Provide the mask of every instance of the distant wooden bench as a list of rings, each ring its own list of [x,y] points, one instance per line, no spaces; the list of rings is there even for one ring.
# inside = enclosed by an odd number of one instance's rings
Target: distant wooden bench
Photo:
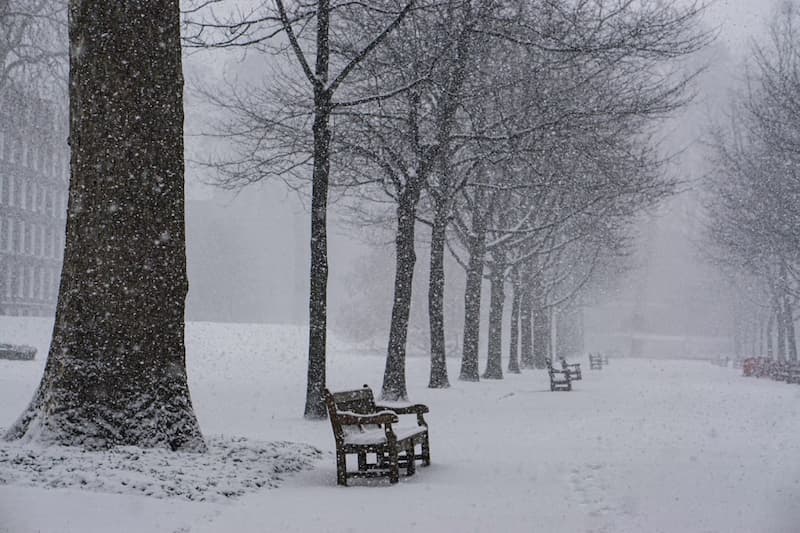
[[[601,354],[595,354],[589,353],[589,357],[590,367],[591,370],[602,370],[603,364],[603,358]]]
[[[421,460],[423,465],[430,465],[430,452],[428,426],[422,414],[429,412],[428,406],[420,404],[400,407],[376,406],[372,390],[366,384],[363,388],[332,393],[326,388],[324,394],[336,445],[337,484],[347,486],[347,479],[353,477],[370,478],[388,476],[391,484],[399,481],[399,468],[404,467],[408,476],[415,474],[415,460]],[[398,426],[399,415],[416,414],[417,424],[413,426]],[[357,471],[348,471],[346,457],[353,454],[357,456]],[[375,454],[375,462],[368,462],[368,454]],[[415,451],[417,444],[420,448],[419,454]]]
[[[582,378],[580,363],[568,364],[564,358],[561,359],[562,370],[569,372],[570,377],[571,381],[581,380]]]
[[[784,361],[780,362],[774,363],[773,369],[770,376],[774,379],[788,383],[800,383],[800,364]]]
[[[800,384],[800,364],[796,363],[791,365],[788,371],[787,376],[787,380],[786,378],[787,383],[791,383]]]
[[[569,370],[563,370],[553,369],[552,362],[549,358],[545,359],[548,371],[550,382],[550,391],[572,391],[572,381],[570,375],[571,374]]]

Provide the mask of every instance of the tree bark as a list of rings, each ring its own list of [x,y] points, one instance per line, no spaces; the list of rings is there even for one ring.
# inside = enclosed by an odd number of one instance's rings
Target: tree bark
[[[553,359],[550,353],[550,333],[549,312],[542,306],[544,305],[543,298],[539,290],[534,289],[534,296],[532,300],[533,341],[534,365],[537,369],[542,369],[546,368],[545,358]]]
[[[487,365],[483,377],[487,379],[503,379],[502,360],[502,331],[503,313],[505,300],[504,283],[504,267],[496,264],[493,269],[490,280],[491,288],[487,356]]]
[[[793,362],[797,362],[797,349],[792,307],[788,297],[783,297],[784,309],[784,319],[787,343],[787,356],[789,361]]]
[[[406,344],[412,293],[412,283],[416,259],[415,248],[415,225],[416,209],[420,193],[418,183],[409,183],[399,198],[396,243],[396,268],[393,304],[387,357],[382,388],[382,399],[393,401],[407,399],[407,392],[405,374]]]
[[[465,291],[465,297],[464,307],[465,311],[462,360],[459,379],[465,381],[479,381],[479,343],[481,296],[485,258],[485,250],[486,234],[483,208],[480,194],[476,194],[476,200],[472,216],[472,233],[469,237],[469,258]]]
[[[514,281],[513,286],[512,308],[511,315],[509,357],[508,372],[518,374],[521,373],[519,361],[519,333],[520,311],[521,289],[518,283]]]
[[[185,251],[182,75],[179,6],[176,0],[129,1],[71,0],[70,5],[70,124],[71,170],[65,253],[54,330],[44,375],[31,404],[5,436],[11,439],[19,438],[93,449],[121,445],[203,451],[205,446],[191,403],[185,367],[184,306],[188,288]]]
[[[323,396],[326,380],[327,287],[328,275],[327,238],[327,208],[330,166],[330,133],[331,93],[325,88],[329,74],[329,28],[330,0],[319,0],[317,19],[317,47],[315,68],[316,82],[314,89],[313,156],[311,218],[309,320],[309,342],[306,398],[303,416],[309,419],[324,419],[327,414]]]
[[[534,368],[533,345],[532,316],[532,305],[530,289],[525,287],[520,296],[520,333],[521,337],[520,346],[520,365],[522,369]]]
[[[776,359],[783,362],[786,358],[786,332],[784,314],[778,297],[776,296],[775,309],[777,332],[776,355]]]
[[[766,354],[767,358],[772,359],[774,358],[774,352],[773,345],[774,339],[773,335],[774,327],[774,313],[770,313],[767,323],[766,328]]]
[[[444,325],[444,258],[445,236],[448,220],[448,214],[445,209],[437,208],[435,212],[431,235],[430,256],[430,268],[428,298],[428,305],[430,336],[431,364],[429,388],[445,388],[450,387],[447,370]]]

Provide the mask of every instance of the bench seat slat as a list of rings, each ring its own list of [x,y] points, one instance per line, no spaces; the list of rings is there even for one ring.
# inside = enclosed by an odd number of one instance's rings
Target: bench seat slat
[[[346,444],[366,445],[383,444],[387,444],[387,439],[384,430],[380,429],[370,429],[362,431],[345,431],[344,442]],[[393,430],[397,437],[398,444],[408,438],[427,433],[427,428],[417,426],[413,427],[393,427]]]

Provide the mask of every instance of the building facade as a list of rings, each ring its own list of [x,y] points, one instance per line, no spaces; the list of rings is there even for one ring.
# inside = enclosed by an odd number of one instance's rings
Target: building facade
[[[54,107],[40,101],[20,105],[18,99],[11,105],[2,105],[3,113],[0,117],[0,315],[33,316],[48,316],[54,314],[63,256],[69,175],[67,136],[63,114],[52,111]]]

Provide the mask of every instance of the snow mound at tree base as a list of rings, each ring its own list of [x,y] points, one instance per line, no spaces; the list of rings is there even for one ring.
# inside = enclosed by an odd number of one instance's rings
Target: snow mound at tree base
[[[176,498],[193,501],[218,502],[267,488],[277,488],[285,475],[312,468],[323,456],[323,452],[312,446],[300,443],[282,442],[262,442],[236,437],[215,436],[206,439],[209,450],[205,453],[175,452],[164,449],[145,449],[134,447],[119,447],[102,451],[86,451],[82,449],[58,446],[42,447],[0,441],[0,483],[34,487],[78,489],[119,494],[135,494],[161,498]]]

